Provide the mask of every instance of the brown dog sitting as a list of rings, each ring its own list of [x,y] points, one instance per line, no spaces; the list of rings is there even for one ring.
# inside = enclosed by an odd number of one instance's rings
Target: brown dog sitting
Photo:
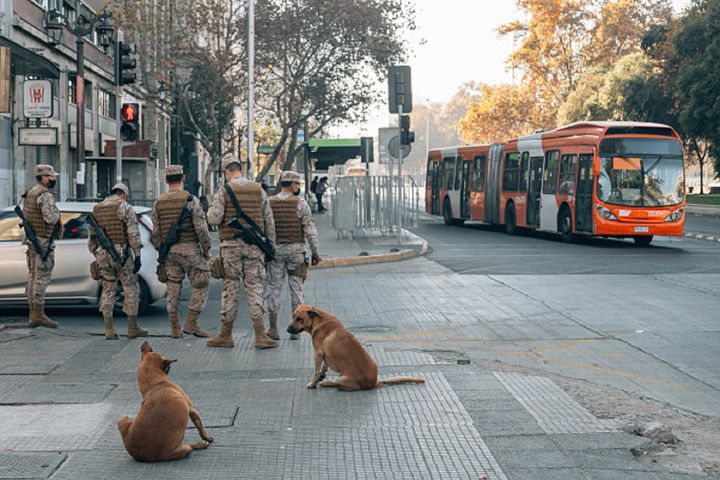
[[[425,379],[416,377],[395,377],[379,380],[377,364],[361,344],[359,340],[348,331],[337,318],[328,312],[313,306],[303,304],[298,306],[293,314],[293,321],[286,330],[290,333],[295,334],[305,331],[311,335],[315,354],[315,363],[313,376],[306,388],[316,388],[318,382],[324,379],[328,368],[338,372],[341,376],[336,380],[327,380],[319,384],[324,387],[336,387],[341,390],[349,391],[371,389],[387,384],[414,383],[425,383]]]
[[[165,461],[184,458],[190,454],[193,449],[205,449],[214,440],[208,434],[202,423],[197,410],[183,390],[167,378],[171,364],[177,361],[168,359],[153,351],[147,340],[141,347],[141,360],[138,370],[138,382],[143,398],[139,413],[134,421],[125,415],[117,423],[125,448],[135,460],[143,462]],[[197,428],[202,439],[189,444],[183,443],[189,417]]]

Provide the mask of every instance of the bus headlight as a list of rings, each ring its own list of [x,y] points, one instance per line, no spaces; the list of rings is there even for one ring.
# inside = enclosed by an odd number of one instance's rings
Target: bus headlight
[[[666,217],[665,222],[675,222],[681,219],[683,215],[684,212],[682,208],[679,209],[673,212]]]
[[[599,215],[603,218],[607,220],[611,220],[618,221],[618,219],[610,210],[603,206],[599,204],[595,204],[594,206]]]

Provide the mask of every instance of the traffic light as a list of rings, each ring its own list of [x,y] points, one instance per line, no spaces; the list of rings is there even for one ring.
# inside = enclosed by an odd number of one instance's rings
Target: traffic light
[[[125,141],[134,141],[138,140],[139,134],[139,123],[140,107],[139,103],[122,103],[121,116],[122,123],[120,131],[122,139]]]
[[[400,145],[409,145],[415,141],[415,133],[409,130],[410,128],[410,115],[400,115]]]
[[[136,74],[134,70],[136,67],[136,61],[133,57],[135,50],[135,45],[118,42],[118,45],[116,57],[116,81],[118,85],[134,84],[136,80]]]
[[[388,95],[389,109],[390,113],[411,113],[413,108],[411,84],[411,68],[408,66],[390,66],[388,70]]]

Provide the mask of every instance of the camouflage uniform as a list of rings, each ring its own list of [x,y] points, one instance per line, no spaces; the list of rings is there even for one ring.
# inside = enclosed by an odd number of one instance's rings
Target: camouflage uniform
[[[23,243],[27,245],[26,258],[27,256],[28,278],[25,291],[30,310],[29,322],[31,327],[42,326],[57,328],[57,323],[46,316],[44,310],[46,290],[49,284],[54,266],[54,247],[52,238],[60,218],[60,213],[56,205],[54,196],[48,188],[39,183],[24,194],[23,211],[25,217],[31,224],[40,245],[44,252],[50,249],[45,263],[35,249],[30,240],[26,238]],[[36,176],[46,175],[58,176],[51,165],[37,165],[36,170]]]
[[[248,244],[240,238],[232,237],[237,230],[227,226],[227,222],[236,216],[234,207],[224,188],[220,188],[214,197],[207,214],[208,224],[220,227],[220,256],[225,273],[221,303],[222,330],[220,336],[207,342],[209,346],[219,346],[232,347],[232,326],[237,315],[239,298],[239,279],[243,281],[249,311],[255,333],[255,346],[264,348],[277,346],[276,342],[265,337],[263,323],[263,286],[266,276],[264,253],[257,246]],[[258,183],[250,181],[243,177],[234,177],[228,183],[234,191],[242,209],[264,232],[268,240],[274,244],[275,240],[275,231],[272,213],[270,209],[267,196]],[[223,163],[224,168],[238,160],[226,159]]]
[[[186,218],[179,234],[179,240],[171,247],[164,266],[167,290],[167,310],[171,325],[171,335],[174,339],[183,337],[179,325],[179,310],[183,278],[187,275],[192,287],[188,317],[182,329],[185,333],[203,337],[209,336],[197,323],[198,317],[205,307],[208,299],[209,277],[208,260],[211,244],[205,213],[197,197],[193,197],[191,201],[187,202],[190,195],[186,190],[173,189],[159,198],[152,211],[152,220],[153,224],[152,241],[158,251],[167,237],[170,228],[175,223],[186,204],[193,218]],[[171,165],[166,168],[166,176],[183,175],[182,165]]]
[[[128,337],[147,336],[147,331],[137,326],[137,318],[139,303],[139,291],[137,275],[134,271],[134,259],[139,257],[142,246],[137,217],[132,206],[115,193],[93,207],[93,216],[109,237],[121,259],[121,264],[117,264],[109,252],[101,247],[93,228],[89,228],[88,250],[95,255],[101,279],[102,291],[99,309],[105,319],[106,335],[108,339],[117,338],[112,322],[116,294],[117,282],[121,283],[124,295],[123,311],[128,318]],[[119,190],[128,191],[124,184],[116,184],[111,191]]]
[[[266,304],[269,310],[270,328],[267,333],[268,337],[276,339],[279,337],[277,329],[277,315],[280,305],[280,299],[284,280],[287,273],[293,312],[304,300],[303,284],[306,276],[297,271],[306,261],[305,255],[306,251],[305,241],[309,242],[313,257],[318,257],[318,235],[309,205],[304,199],[287,192],[280,192],[269,199],[273,211],[276,228],[277,246],[275,256],[268,269],[268,281],[265,293]],[[297,175],[298,181],[300,176],[294,172],[282,172],[281,181],[292,174]]]

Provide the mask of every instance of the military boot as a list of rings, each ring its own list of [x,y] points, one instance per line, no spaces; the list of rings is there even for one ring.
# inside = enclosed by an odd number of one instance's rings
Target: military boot
[[[116,340],[119,338],[116,330],[113,325],[113,319],[111,315],[103,315],[104,323],[104,334],[106,340]]]
[[[279,340],[279,333],[277,327],[277,313],[272,313],[272,311],[269,315],[269,322],[270,326],[267,332],[266,331],[266,336],[273,340]]]
[[[52,320],[44,314],[44,305],[30,305],[29,323],[29,327],[34,328],[40,326],[51,328],[58,328],[58,323]]]
[[[146,329],[142,328],[138,325],[137,316],[128,316],[127,321],[128,319],[128,331],[127,335],[130,340],[137,337],[148,337],[148,332]]]
[[[185,334],[192,334],[198,337],[209,337],[208,333],[201,328],[198,322],[198,318],[201,312],[190,310],[187,318],[182,329]]]
[[[179,324],[179,317],[178,313],[174,313],[169,315],[170,324],[171,328],[171,338],[177,339],[184,338]]]
[[[234,343],[232,333],[233,325],[234,321],[222,321],[221,331],[219,335],[207,341],[207,346],[213,347],[234,348]]]
[[[261,349],[268,348],[274,348],[278,346],[278,342],[268,337],[264,332],[263,318],[264,317],[260,316],[252,319],[253,327],[255,334],[254,340],[254,344],[255,348]]]

